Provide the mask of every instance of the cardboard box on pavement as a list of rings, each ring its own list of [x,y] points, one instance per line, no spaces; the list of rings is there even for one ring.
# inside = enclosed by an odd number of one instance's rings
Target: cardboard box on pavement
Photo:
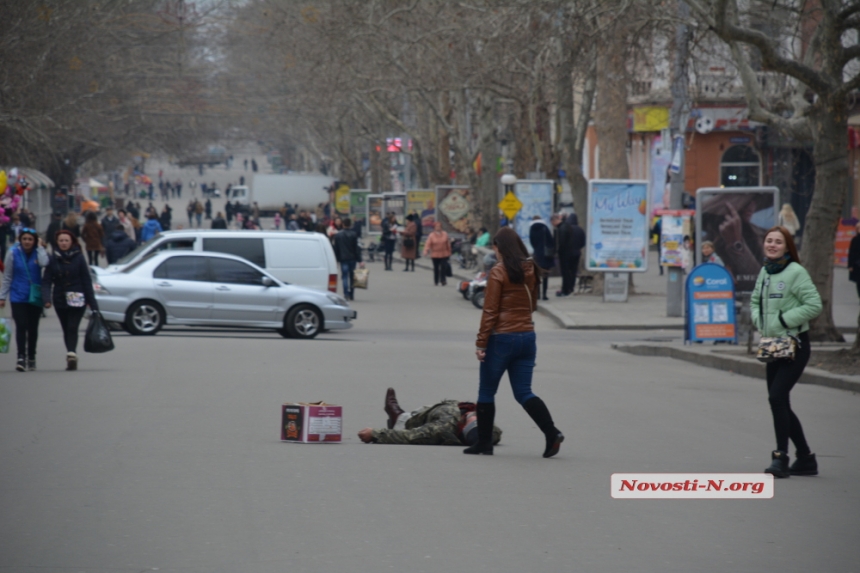
[[[342,439],[342,407],[321,402],[312,403],[284,403],[282,406],[281,441],[304,443],[340,443]]]

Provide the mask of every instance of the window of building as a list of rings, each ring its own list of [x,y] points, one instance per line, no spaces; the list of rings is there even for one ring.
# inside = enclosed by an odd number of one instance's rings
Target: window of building
[[[723,187],[748,187],[760,185],[761,175],[761,166],[759,154],[751,146],[745,145],[735,145],[726,150],[722,157],[720,182]]]

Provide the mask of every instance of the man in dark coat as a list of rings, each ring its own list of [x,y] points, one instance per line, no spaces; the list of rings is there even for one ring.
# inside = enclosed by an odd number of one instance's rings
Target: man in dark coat
[[[358,243],[358,236],[352,228],[351,218],[347,217],[342,220],[343,229],[334,235],[333,246],[337,261],[341,267],[344,296],[347,300],[354,300],[354,289],[353,274],[357,263],[363,266],[361,249]]]
[[[560,269],[562,276],[562,289],[556,292],[556,296],[567,296],[573,293],[575,287],[576,275],[581,257],[581,250],[585,245],[585,232],[578,224],[578,218],[574,213],[567,217],[561,216],[554,217],[553,222],[556,226],[556,243]]]
[[[108,264],[114,264],[120,259],[135,249],[136,245],[135,241],[131,239],[121,225],[114,229],[107,241],[105,246],[107,255]]]
[[[548,300],[547,293],[549,276],[549,272],[554,266],[555,248],[553,235],[547,223],[537,215],[535,215],[529,229],[529,238],[533,251],[533,258],[535,262],[543,271],[542,300]]]
[[[859,298],[860,296],[860,222],[857,222],[856,229],[857,232],[850,242],[848,257],[849,280],[855,282]]]
[[[49,225],[45,234],[45,237],[51,246],[53,252],[57,252],[59,249],[56,243],[56,234],[62,227],[62,214],[59,212],[53,212]]]
[[[106,210],[106,214],[101,223],[106,237],[110,237],[115,229],[120,226],[120,222],[117,216],[116,216],[112,207],[108,207]]]

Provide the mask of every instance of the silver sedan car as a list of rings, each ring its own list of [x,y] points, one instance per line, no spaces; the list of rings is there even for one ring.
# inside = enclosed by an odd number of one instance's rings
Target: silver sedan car
[[[337,295],[283,283],[246,259],[226,254],[186,251],[164,251],[132,264],[115,273],[97,275],[94,279],[94,289],[99,308],[105,320],[122,324],[129,333],[137,335],[155,335],[165,324],[195,326],[233,326],[275,329],[285,337],[314,338],[321,330],[350,329],[357,314],[343,298]]]

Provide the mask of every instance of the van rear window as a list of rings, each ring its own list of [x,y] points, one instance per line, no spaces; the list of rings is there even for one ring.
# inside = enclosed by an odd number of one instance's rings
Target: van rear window
[[[230,254],[244,258],[262,268],[266,268],[266,259],[263,242],[263,238],[240,238],[203,238],[203,251],[209,251]]]

